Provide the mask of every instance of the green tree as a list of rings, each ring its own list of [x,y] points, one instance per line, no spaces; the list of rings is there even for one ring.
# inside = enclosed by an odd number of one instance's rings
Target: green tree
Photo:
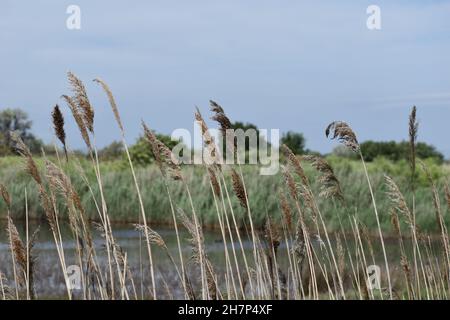
[[[152,163],[155,159],[152,151],[147,140],[143,137],[139,137],[134,145],[129,148],[130,156],[134,164],[140,166],[146,166]],[[180,141],[173,141],[170,136],[162,134],[156,134],[156,137],[169,148],[172,150]]]
[[[256,125],[249,123],[245,123],[237,121],[233,123],[232,124],[232,129],[236,131],[237,130],[241,129],[245,132],[244,133],[248,130],[255,130],[256,134],[257,147],[258,145],[259,147],[259,142],[260,138],[259,134],[259,130]],[[249,138],[246,138],[245,141],[245,150],[247,153],[250,149],[250,143]]]
[[[105,160],[103,161],[108,161],[120,159],[123,157],[124,148],[122,142],[114,141],[112,143],[99,150],[98,154],[99,154],[100,159]]]
[[[423,159],[428,158],[432,158],[436,160],[440,163],[444,162],[445,157],[444,156],[441,152],[437,151],[435,147],[431,145],[422,142],[418,142],[416,146],[416,152],[418,157]],[[405,150],[409,146],[407,142],[403,142]]]
[[[303,134],[291,131],[286,132],[288,133],[283,134],[281,141],[282,144],[286,144],[292,151],[293,153],[298,155],[306,153],[305,146],[306,141],[303,135]]]
[[[32,153],[39,153],[43,144],[41,140],[36,138],[31,132],[32,122],[28,119],[28,115],[23,111],[19,109],[5,109],[0,112],[0,155],[5,155],[9,154],[14,153],[14,146],[10,134],[12,131],[16,132],[30,149]]]
[[[245,162],[248,163],[249,159],[251,153],[256,156],[257,161],[259,161],[259,150],[260,140],[265,138],[260,136],[260,132],[257,126],[251,123],[245,123],[238,121],[231,123],[231,129],[235,130],[235,134],[238,134],[237,130],[242,130],[245,137],[244,143],[245,157]],[[227,154],[226,139],[224,136],[221,143],[222,147],[221,147],[223,158],[226,159]],[[252,140],[254,144],[256,141],[256,148],[251,149],[250,141]],[[234,139],[235,143],[240,143],[237,138]],[[270,142],[268,145],[268,152],[270,152]],[[253,130],[254,132],[249,131]],[[241,147],[241,145],[238,146]]]
[[[392,141],[378,142],[369,140],[362,143],[360,145],[362,152],[366,161],[372,161],[379,156],[393,161],[404,160],[409,160],[410,155],[409,146],[409,142],[405,141],[399,142]],[[431,158],[441,164],[444,160],[444,155],[438,151],[434,146],[419,141],[416,145],[416,154],[418,158],[424,159]],[[339,156],[352,157],[356,157],[355,153],[341,152],[342,148],[337,148],[332,152]]]

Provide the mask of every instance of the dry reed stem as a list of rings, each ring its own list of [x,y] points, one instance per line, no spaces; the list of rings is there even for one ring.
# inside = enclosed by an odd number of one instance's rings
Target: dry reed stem
[[[138,182],[134,168],[129,151],[128,146],[125,139],[125,132],[122,123],[118,108],[113,95],[111,91],[106,83],[99,79],[93,81],[95,81],[100,84],[107,95],[112,109],[121,132],[123,146],[124,146],[131,172],[138,197],[140,208],[140,218],[145,226],[148,226],[143,201]],[[146,237],[147,251],[149,256],[150,270],[152,282],[153,292],[153,296],[156,300],[156,295],[155,280],[154,271],[153,260],[150,243],[150,239],[145,231]],[[96,159],[98,164],[98,156]],[[103,195],[102,200],[103,202]],[[106,219],[106,212],[105,217]]]
[[[378,229],[379,236],[382,247],[383,254],[387,275],[389,290],[390,297],[392,300],[393,295],[390,272],[389,267],[381,226],[377,207],[375,197],[370,179],[364,158],[359,145],[356,135],[350,126],[346,123],[342,121],[334,121],[328,125],[325,131],[326,138],[331,137],[329,138],[333,139],[337,138],[340,143],[342,143],[353,151],[358,152],[363,166],[371,197]]]
[[[214,270],[213,266],[205,252],[204,242],[204,238],[202,230],[198,222],[192,221],[187,216],[182,209],[178,208],[178,213],[181,221],[187,230],[191,237],[189,240],[191,244],[192,249],[192,253],[191,260],[198,264],[200,268],[204,267],[209,297],[214,300],[220,296],[220,292],[217,286],[217,277]],[[192,219],[196,219],[195,215]]]
[[[416,106],[413,106],[411,113],[409,117],[409,133],[410,155],[410,163],[412,175],[411,176],[411,183],[414,184],[414,177],[416,165],[416,143],[418,131],[418,127],[419,125],[416,119],[416,110],[417,112]]]

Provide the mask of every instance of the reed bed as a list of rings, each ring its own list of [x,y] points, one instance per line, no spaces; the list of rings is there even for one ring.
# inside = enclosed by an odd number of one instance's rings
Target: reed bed
[[[5,230],[10,254],[9,263],[0,263],[0,299],[41,299],[35,288],[35,240],[39,230],[30,230],[29,219],[39,217],[49,228],[58,258],[58,267],[64,276],[65,299],[127,300],[176,298],[213,300],[227,299],[447,299],[449,294],[450,245],[447,231],[450,196],[445,170],[437,171],[431,162],[418,160],[415,153],[418,130],[415,106],[409,117],[410,160],[407,165],[408,177],[399,178],[387,164],[380,170],[365,162],[355,131],[344,121],[332,121],[324,132],[328,138],[337,140],[359,156],[360,162],[309,155],[297,156],[285,145],[279,147],[283,154],[281,172],[275,177],[258,177],[256,169],[242,163],[228,164],[209,161],[195,167],[179,165],[168,147],[158,139],[147,122],[142,121],[142,132],[155,159],[155,167],[137,168],[130,156],[119,108],[109,86],[101,79],[94,80],[105,93],[121,135],[126,159],[113,173],[99,159],[95,136],[96,111],[90,102],[85,85],[77,76],[69,72],[68,77],[71,93],[62,96],[77,126],[88,151],[88,159],[80,159],[70,148],[64,127],[66,122],[59,106],[55,106],[51,116],[56,137],[60,145],[55,147],[56,156],[34,157],[18,135],[11,134],[21,158],[23,173],[17,175],[2,171],[0,190],[7,221]],[[131,266],[128,253],[116,239],[112,222],[119,215],[113,211],[123,211],[121,219],[132,223],[140,235],[138,268]],[[211,136],[205,119],[198,108],[193,115],[204,137],[204,145],[212,161],[222,151]],[[205,242],[204,227],[216,227],[222,247],[221,265],[216,264]],[[212,119],[223,134],[231,127],[231,121],[219,103],[210,101]],[[156,221],[168,223],[175,232],[177,251],[169,250],[164,237],[155,230]],[[163,268],[172,270],[171,287],[161,273],[154,253],[163,252],[170,263]],[[67,222],[74,247],[70,256],[64,244],[68,235],[60,230]],[[79,288],[73,289],[70,277],[74,264],[80,271]],[[21,218],[26,218],[25,231],[21,234],[14,223]],[[234,140],[228,140],[226,146],[237,159]],[[395,257],[386,246],[386,241],[394,242],[397,248]],[[373,265],[380,271],[380,282],[373,282]],[[101,247],[94,241],[93,233],[101,233]],[[185,254],[186,242],[189,247],[189,256]]]

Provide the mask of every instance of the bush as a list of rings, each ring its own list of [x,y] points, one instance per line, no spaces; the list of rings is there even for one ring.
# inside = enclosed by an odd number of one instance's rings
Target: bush
[[[100,150],[99,151],[99,158],[102,160],[106,161],[110,161],[120,159],[123,157],[124,148],[122,143],[117,141],[113,141],[112,143],[105,147]]]
[[[305,139],[303,135],[303,134],[291,131],[286,132],[288,133],[283,134],[281,141],[282,144],[286,144],[291,150],[294,154],[298,154],[298,155],[306,153],[305,152]]]
[[[146,166],[154,162],[154,156],[148,142],[144,137],[140,137],[134,145],[129,148],[130,156],[134,165],[141,166]],[[180,141],[173,141],[170,136],[161,134],[156,134],[156,137],[170,149],[172,150]]]
[[[365,160],[370,162],[375,160],[376,158],[381,157],[394,161],[406,160],[407,162],[410,158],[410,147],[409,142],[405,141],[399,142],[392,141],[382,142],[378,142],[369,140],[360,144],[361,150]],[[416,154],[417,158],[424,159],[432,158],[439,164],[443,163],[444,159],[444,155],[438,151],[434,146],[421,142],[416,143]],[[339,146],[332,151],[334,155],[350,158],[358,158],[357,154],[350,151],[343,146]]]

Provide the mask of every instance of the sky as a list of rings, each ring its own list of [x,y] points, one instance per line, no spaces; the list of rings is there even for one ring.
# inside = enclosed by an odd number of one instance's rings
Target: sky
[[[208,101],[212,99],[220,103],[233,121],[252,122],[260,128],[302,132],[307,140],[307,148],[329,153],[337,144],[325,138],[324,129],[332,120],[344,120],[350,124],[360,140],[407,140],[408,128],[408,115],[413,104],[418,107],[419,140],[435,145],[439,151],[450,157],[447,127],[450,117],[450,1],[326,1],[208,0],[86,1],[50,1],[0,0],[0,108],[20,108],[26,111],[33,122],[33,132],[47,142],[52,142],[53,136],[50,114],[54,104],[60,104],[66,116],[68,143],[72,149],[84,147],[66,106],[59,96],[70,93],[66,73],[71,71],[84,81],[96,114],[95,125],[97,145],[103,146],[121,137],[105,95],[92,79],[99,77],[107,82],[114,94],[123,119],[128,142],[133,143],[141,132],[140,124],[141,118],[158,132],[169,134],[178,127],[194,131],[193,112],[198,105],[205,118],[210,116]],[[68,5],[78,5],[81,10],[81,30],[69,30],[66,25]],[[381,11],[381,30],[369,30],[366,25],[368,5],[378,5]]]

